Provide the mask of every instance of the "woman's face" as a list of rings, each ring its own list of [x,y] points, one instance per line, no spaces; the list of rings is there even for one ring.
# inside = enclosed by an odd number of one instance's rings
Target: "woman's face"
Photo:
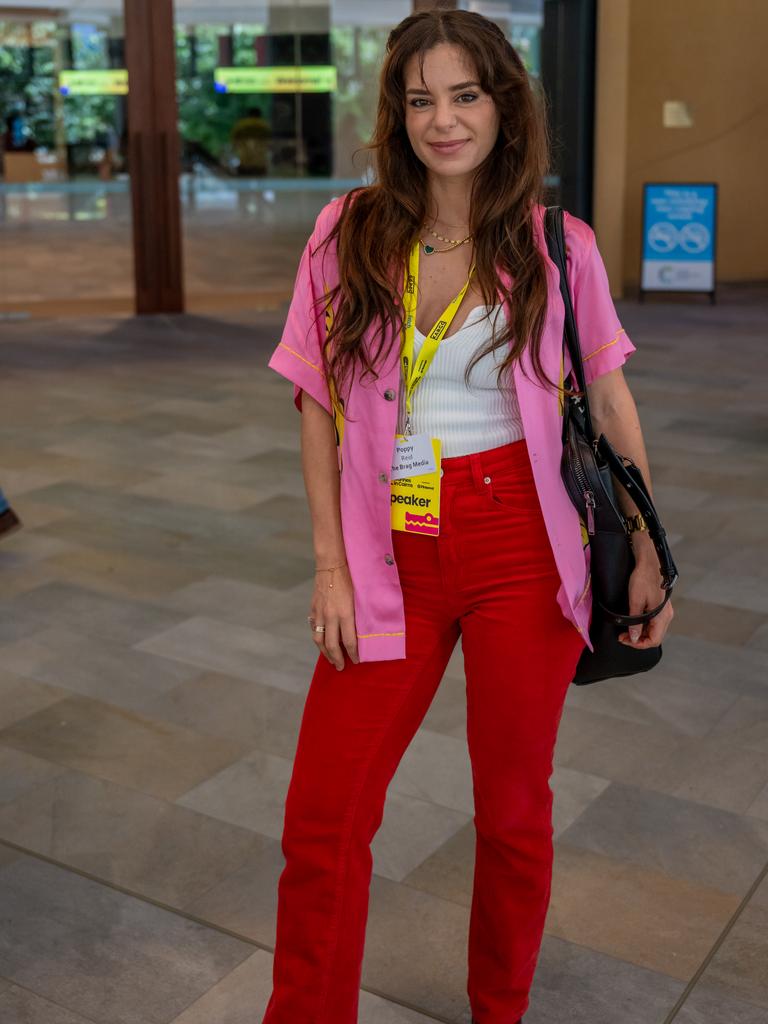
[[[426,52],[424,60],[423,83],[420,75],[418,55],[412,55],[405,68],[405,126],[411,144],[417,156],[433,175],[449,177],[471,176],[491,151],[498,135],[500,118],[492,97],[480,88],[475,69],[466,52],[455,44],[441,43]]]

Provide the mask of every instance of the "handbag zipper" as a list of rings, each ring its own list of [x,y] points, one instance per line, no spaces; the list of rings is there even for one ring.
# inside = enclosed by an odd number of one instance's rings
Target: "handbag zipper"
[[[594,535],[595,531],[594,522],[594,511],[596,504],[594,493],[588,486],[587,478],[582,466],[580,457],[577,446],[572,445],[572,451],[574,456],[572,463],[579,485],[582,489],[582,493],[585,503],[587,526],[587,531],[589,535]]]

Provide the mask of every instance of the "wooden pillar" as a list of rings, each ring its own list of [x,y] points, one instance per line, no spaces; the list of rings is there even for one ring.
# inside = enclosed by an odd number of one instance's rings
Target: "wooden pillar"
[[[126,64],[129,76],[128,121],[132,204],[136,314],[184,312],[181,218],[179,187],[180,166],[175,71],[174,17],[172,0],[125,0]]]
[[[609,278],[613,297],[622,297],[625,277],[624,256],[624,227],[626,215],[626,195],[628,128],[630,9],[631,0],[599,0],[597,25],[594,163],[594,189],[593,224]]]
[[[413,13],[418,13],[436,8],[451,9],[456,9],[458,5],[458,0],[413,0]]]

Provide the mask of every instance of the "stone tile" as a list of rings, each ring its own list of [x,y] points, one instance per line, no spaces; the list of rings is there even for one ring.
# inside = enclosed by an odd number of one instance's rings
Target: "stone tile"
[[[694,802],[614,782],[591,803],[579,818],[559,836],[561,842],[666,874],[672,877],[743,896],[768,858],[768,823]]]
[[[0,805],[12,801],[37,785],[59,776],[64,772],[65,768],[42,758],[4,745],[0,733]]]
[[[251,629],[202,616],[196,616],[181,624],[147,639],[136,645],[137,651],[150,653],[200,669],[212,670],[236,677],[275,686],[293,692],[301,692],[308,688],[308,677],[317,660],[317,649],[302,651],[292,647],[286,650],[286,644],[268,631]]]
[[[256,491],[212,480],[202,483],[199,479],[179,474],[165,474],[155,479],[142,483],[130,488],[125,492],[132,495],[145,496],[175,503],[198,505],[206,508],[227,511],[239,511],[257,504],[263,496]]]
[[[48,999],[43,998],[25,989],[7,982],[0,991],[0,1018],[4,1024],[93,1024],[93,1018],[88,1019],[65,1008]],[[57,993],[51,993],[54,998]]]
[[[65,766],[171,801],[243,754],[243,745],[232,740],[202,735],[180,726],[160,722],[89,698],[73,696],[41,710],[0,731],[0,744]]]
[[[553,835],[557,839],[610,784],[610,780],[597,776],[556,765],[550,783],[554,795],[553,806]]]
[[[33,679],[127,708],[136,708],[144,701],[161,693],[198,674],[197,668],[154,655],[56,627],[52,627],[1,649],[3,663],[9,670]]]
[[[630,1024],[660,1024],[685,986],[683,982],[552,936],[545,936],[535,973],[530,1007],[525,1016],[525,1024],[560,1024]]]
[[[740,648],[699,639],[678,636],[665,649],[663,661],[652,673],[656,678],[667,677],[698,685],[723,689],[735,697],[743,695],[765,698],[768,685],[765,653],[744,647]]]
[[[285,759],[258,751],[248,755],[178,798],[177,804],[260,833],[277,840],[282,838],[285,802],[293,764]],[[385,877],[400,880],[466,823],[470,815],[431,802],[412,798],[393,792],[387,795],[382,824],[372,843],[373,871]]]
[[[48,568],[66,577],[67,582],[105,591],[110,594],[124,594],[141,599],[153,599],[167,594],[198,579],[200,573],[171,558],[162,559],[142,557],[115,549],[111,550],[99,550],[86,548],[49,559],[46,564]]]
[[[658,723],[652,725],[585,711],[580,708],[573,707],[566,710],[561,721],[555,752],[557,765],[600,777],[631,784],[640,779],[645,784],[647,767],[667,758],[677,750],[684,739],[675,731]]]
[[[259,1019],[263,1014],[272,989],[272,956],[264,951],[259,950],[235,968],[203,996],[191,1005],[170,1024],[208,1024],[215,1020],[217,1024],[253,1024],[255,1011]],[[406,1007],[395,1004],[375,994],[364,990],[360,992],[359,1024],[429,1024],[434,1020]]]
[[[309,612],[313,583],[311,579],[290,590],[280,590],[245,581],[212,576],[179,589],[165,599],[165,607],[185,612],[190,616],[206,614],[215,611],[217,618],[233,624],[255,629],[276,625],[283,626],[281,620],[295,617],[307,637],[306,616]]]
[[[468,908],[471,904],[476,838],[474,822],[470,821],[457,831],[401,880],[407,886]]]
[[[764,699],[744,696],[737,699],[712,729],[711,734],[712,738],[723,738],[735,745],[768,754],[768,692]]]
[[[556,851],[551,902],[547,919],[546,932],[579,945],[686,982],[696,971],[741,901],[738,895],[692,883],[559,842]]]
[[[738,699],[737,695],[724,688],[707,687],[675,676],[672,663],[664,658],[653,671],[638,676],[611,680],[582,687],[571,686],[566,697],[565,720],[574,717],[574,729],[578,730],[583,722],[583,715],[573,716],[572,709],[577,708],[590,714],[614,717],[641,724],[660,728],[667,734],[674,733],[691,736],[706,736]]]
[[[292,769],[292,762],[285,758],[257,751],[242,758],[177,798],[177,805],[276,839],[282,836],[285,800]]]
[[[763,752],[742,747],[727,737],[692,738],[682,741],[674,751],[654,764],[650,764],[642,780],[643,786],[690,800],[700,801],[714,807],[744,813],[768,780],[768,759]]]
[[[390,792],[417,798],[421,801],[428,801],[469,814],[474,814],[474,805],[471,769],[466,740],[445,736],[421,727],[414,735],[397,768],[390,784]]]
[[[11,644],[40,632],[48,625],[44,615],[25,614],[19,606],[19,595],[13,595],[14,600],[9,599],[0,603],[0,646]]]
[[[689,596],[704,601],[711,601],[768,616],[768,587],[764,578],[746,574],[737,575],[733,572],[726,575],[720,572],[713,572],[698,582],[689,592]]]
[[[368,924],[361,982],[365,988],[384,993],[409,1006],[422,1008],[438,1019],[469,1022],[469,1013],[466,986],[466,944],[469,916],[467,908],[377,876],[372,879]]]
[[[184,910],[210,923],[237,933],[272,949],[275,945],[278,881],[285,864],[280,841],[261,836],[261,843],[251,851],[239,867],[183,906]]]
[[[254,833],[144,794],[80,773],[68,771],[23,793],[18,799],[0,806],[0,838],[137,893],[179,907],[192,900],[239,868],[265,841]]]
[[[175,723],[205,736],[216,736],[241,744],[249,750],[256,749],[293,760],[305,698],[303,693],[292,693],[275,687],[214,672],[204,673],[142,703],[139,710],[150,718]]]
[[[244,960],[200,997],[189,1005],[169,1024],[210,1024],[214,1021],[218,1024],[253,1024],[254,1020],[263,1016],[272,988],[272,956],[264,950],[257,950]]]
[[[748,807],[746,812],[748,815],[768,821],[768,783],[760,791],[752,802]]]
[[[36,529],[42,528],[61,519],[66,518],[72,514],[71,510],[61,508],[45,503],[37,503],[32,499],[14,492],[13,506],[25,528]],[[7,487],[4,473],[0,469],[0,476]]]
[[[762,901],[751,900],[741,913],[702,975],[701,982],[707,988],[731,999],[740,999],[768,1010],[768,884],[764,880]]]
[[[727,604],[698,600],[692,597],[686,597],[673,600],[675,615],[673,628],[676,634],[713,641],[717,643],[738,646],[745,644],[758,628],[766,622],[765,615],[759,612],[752,612],[740,607],[734,607]],[[694,583],[689,592],[697,589]]]
[[[426,801],[416,799],[393,792],[387,795],[382,824],[372,843],[373,871],[378,875],[397,881],[401,881],[445,842],[471,821],[471,816],[466,813]]]
[[[741,1000],[729,998],[714,990],[704,982],[700,981],[686,1000],[675,1018],[675,1024],[765,1024],[765,1008]]]
[[[750,637],[746,643],[749,647],[759,651],[768,652],[768,624],[764,624],[756,629],[754,633]]]
[[[30,565],[17,565],[12,568],[5,567],[2,574],[2,595],[5,602],[9,601],[18,595],[23,594],[39,586],[47,584],[61,577],[61,572],[52,564],[52,560],[46,560],[42,562]]]
[[[65,553],[70,553],[78,546],[78,542],[22,528],[5,540],[0,553],[0,573],[20,567],[26,567],[48,560]],[[63,519],[49,525],[48,531],[63,529],[70,519]]]
[[[53,865],[25,857],[0,870],[0,898],[4,907],[0,932],[0,972],[17,985],[95,1021],[117,1024],[141,1024],[171,1020],[188,1004],[253,953],[249,945]]]
[[[112,597],[103,593],[62,581],[56,581],[38,587],[15,599],[11,607],[16,618],[29,618],[38,630],[46,626],[66,627],[87,635],[94,634],[102,638],[130,645],[163,628],[169,628],[187,617],[181,613],[175,613],[157,604]],[[6,608],[0,605],[0,616],[6,617]]]

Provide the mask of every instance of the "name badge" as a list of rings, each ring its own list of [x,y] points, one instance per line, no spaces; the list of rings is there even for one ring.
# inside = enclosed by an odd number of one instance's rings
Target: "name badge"
[[[406,436],[396,434],[391,477],[391,528],[436,537],[439,532],[441,440],[424,434]]]
[[[396,435],[393,454],[391,479],[401,479],[407,477],[435,472],[435,458],[432,441],[427,434],[405,435]]]

